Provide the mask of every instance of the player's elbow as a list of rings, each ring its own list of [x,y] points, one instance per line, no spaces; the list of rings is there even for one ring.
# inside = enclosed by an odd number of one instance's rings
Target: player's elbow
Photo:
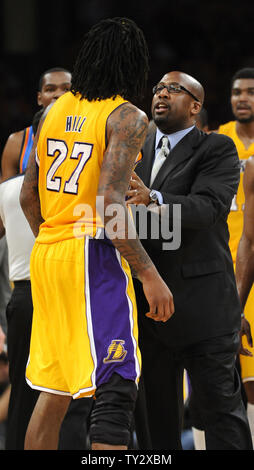
[[[98,191],[97,199],[99,199],[99,212],[101,211],[105,212],[107,209],[116,205],[120,205],[121,206],[125,205],[125,199],[124,195],[121,191],[117,190],[115,190],[111,188],[110,190],[100,191]],[[98,202],[97,205],[98,207]]]
[[[112,223],[112,218],[115,222],[115,224],[122,227],[126,216],[126,209],[125,198],[121,193],[117,191],[104,191],[98,194],[97,199],[97,210],[99,215],[104,221],[106,225]],[[108,234],[109,238],[110,236],[109,232]]]

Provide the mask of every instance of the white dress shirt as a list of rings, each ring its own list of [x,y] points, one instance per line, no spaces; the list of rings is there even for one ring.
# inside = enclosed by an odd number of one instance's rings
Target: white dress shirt
[[[170,147],[170,153],[172,150],[182,138],[190,132],[195,126],[194,125],[190,127],[176,132],[171,134],[167,134],[163,133],[157,128],[155,142],[155,159],[160,149],[159,147],[159,143],[161,139],[163,136],[167,136],[169,141]],[[158,191],[156,191],[158,197],[158,201],[160,205],[163,204],[163,199],[162,194]],[[170,155],[166,158],[170,158]]]

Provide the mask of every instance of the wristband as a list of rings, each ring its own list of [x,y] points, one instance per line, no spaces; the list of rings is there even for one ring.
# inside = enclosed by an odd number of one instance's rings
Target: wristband
[[[245,318],[245,316],[243,312],[241,314],[241,318]]]

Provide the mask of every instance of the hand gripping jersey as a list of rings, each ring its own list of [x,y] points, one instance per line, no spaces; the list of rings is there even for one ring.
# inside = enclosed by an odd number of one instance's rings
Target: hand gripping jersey
[[[106,146],[106,123],[109,116],[116,108],[126,102],[121,96],[105,100],[88,102],[86,99],[80,100],[80,96],[74,96],[70,91],[57,100],[49,112],[42,127],[37,146],[37,162],[39,166],[39,192],[41,204],[41,212],[45,222],[41,225],[37,242],[48,243],[72,238],[81,234],[95,236],[97,228],[104,226],[96,212],[96,197],[101,166]]]

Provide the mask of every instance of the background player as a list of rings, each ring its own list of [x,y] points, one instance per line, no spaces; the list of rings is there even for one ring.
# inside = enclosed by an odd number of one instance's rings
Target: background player
[[[234,265],[236,262],[237,249],[243,228],[243,214],[245,199],[243,187],[243,177],[246,163],[250,156],[254,155],[254,68],[245,68],[236,72],[232,78],[231,87],[231,102],[232,110],[235,120],[219,126],[218,132],[227,135],[232,138],[236,146],[241,165],[241,170],[240,181],[237,193],[232,202],[231,211],[228,218],[228,222],[230,237],[229,244],[233,259]],[[241,377],[247,397],[247,412],[252,434],[253,442],[254,441],[254,350],[246,335],[243,339],[243,344],[246,355],[240,354]],[[245,305],[244,312],[246,318],[252,327],[254,327],[254,289],[251,289],[248,299]]]
[[[237,193],[232,202],[231,209],[228,218],[228,222],[230,237],[229,244],[235,268],[238,244],[243,230],[243,214],[245,199],[243,185],[243,179],[246,163],[251,156],[254,155],[254,68],[244,68],[236,72],[231,81],[231,105],[233,114],[235,119],[219,126],[217,132],[229,136],[234,142],[236,146],[241,165],[240,181]],[[241,376],[247,398],[247,412],[251,430],[253,443],[254,441],[254,360],[252,344],[248,340],[249,336],[243,337],[242,342],[245,354],[239,354],[241,372]],[[254,325],[254,289],[251,289],[248,299],[245,304],[244,313],[250,325]],[[194,430],[195,441],[197,450],[204,450],[204,431]],[[242,329],[246,331],[248,325],[244,317],[242,320]]]
[[[243,179],[243,184],[245,199],[244,215],[243,232],[238,247],[236,262],[236,275],[237,285],[241,303],[243,308],[244,309],[254,281],[254,259],[253,255],[254,249],[254,226],[253,222],[254,210],[254,157],[250,157],[246,163],[244,176]],[[254,412],[253,414],[254,405],[252,402],[253,383],[254,377],[249,376],[247,382],[246,381],[248,396],[248,403],[247,407],[250,426],[252,433],[252,438],[254,441]],[[248,341],[248,348],[252,343],[252,338],[251,331],[247,330],[246,334]],[[251,371],[252,362],[250,364],[247,370]],[[247,358],[253,360],[253,356],[249,357]],[[247,369],[244,366],[244,371]]]
[[[32,124],[31,125],[20,131],[12,133],[7,140],[2,154],[1,161],[2,181],[25,171],[30,153],[32,148],[34,136]],[[38,105],[45,109],[50,103],[54,102],[64,93],[70,89],[71,85],[71,73],[66,69],[59,67],[55,67],[45,71],[41,76],[38,84],[37,101]]]

